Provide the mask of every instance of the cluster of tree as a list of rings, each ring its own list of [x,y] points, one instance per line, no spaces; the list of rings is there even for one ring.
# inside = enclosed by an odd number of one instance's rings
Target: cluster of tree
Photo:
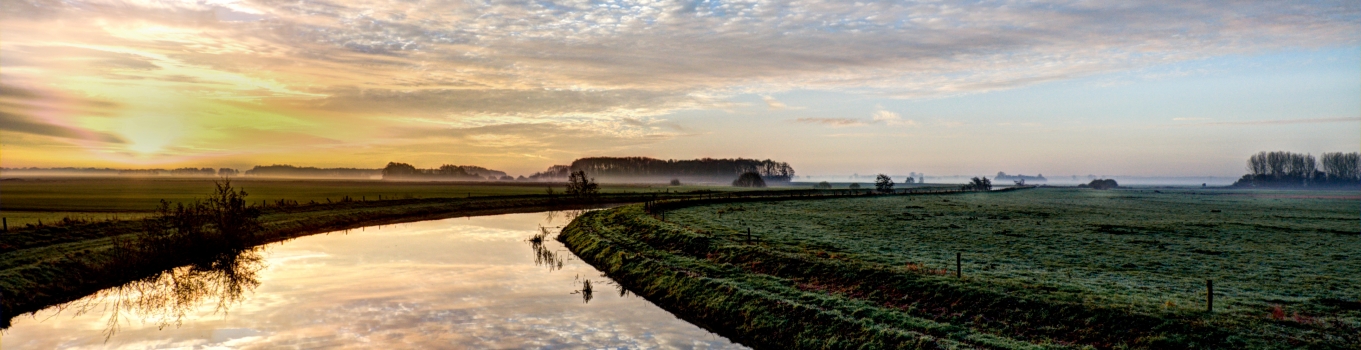
[[[1274,152],[1260,152],[1250,157],[1247,162],[1248,172],[1233,185],[1240,187],[1294,187],[1317,186],[1361,186],[1361,153],[1356,152],[1346,153],[1338,152],[1324,153],[1320,160],[1309,154],[1303,154],[1281,151]]]
[[[1096,179],[1087,184],[1081,184],[1077,186],[1080,188],[1090,188],[1100,190],[1113,189],[1119,187],[1117,182],[1113,179]]]
[[[390,162],[381,170],[382,178],[386,180],[407,179],[431,179],[454,180],[515,180],[503,172],[476,166],[466,166],[444,165],[435,169],[418,169],[411,165],[404,163]]]
[[[814,189],[825,190],[831,189],[832,185],[828,182],[826,181],[822,181],[815,185],[814,184]]]
[[[535,173],[530,176],[526,179],[536,181],[556,181],[568,178],[571,171],[570,165],[553,165],[544,171]]]
[[[759,173],[752,172],[741,173],[737,179],[733,180],[732,185],[736,187],[750,187],[763,188],[767,186],[763,178]]]
[[[662,160],[644,157],[594,157],[578,159],[569,166],[572,171],[583,171],[598,178],[619,179],[655,178],[662,180],[676,178],[694,182],[711,181],[725,181],[746,173],[757,173],[764,181],[789,182],[795,175],[795,171],[787,163],[768,160],[742,159],[715,159],[709,158],[690,160]]]
[[[298,167],[290,165],[279,165],[264,166],[258,165],[251,169],[244,172],[245,176],[272,177],[293,177],[316,178],[371,178],[381,174],[381,169],[339,168]]]
[[[960,188],[963,190],[970,191],[988,191],[992,189],[992,181],[985,177],[973,177],[970,182]]]
[[[1029,176],[1017,174],[1018,175],[1010,175],[1003,172],[999,171],[993,180],[998,181],[1014,181],[1012,182],[1020,181],[1021,183],[1028,182],[1046,182],[1047,180],[1041,173],[1036,176]]]

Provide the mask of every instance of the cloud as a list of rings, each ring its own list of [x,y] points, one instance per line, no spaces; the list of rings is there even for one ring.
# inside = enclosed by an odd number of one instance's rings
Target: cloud
[[[0,130],[55,137],[64,139],[92,141],[117,144],[126,143],[122,138],[108,133],[61,124],[65,120],[62,116],[72,115],[83,116],[103,116],[106,109],[118,105],[106,101],[65,96],[8,84],[0,84]]]
[[[1231,125],[1277,125],[1300,124],[1333,123],[1344,123],[1361,122],[1361,117],[1344,117],[1340,118],[1322,118],[1300,119],[1272,120],[1245,121],[1231,122],[1213,122],[1205,123],[1183,124],[1182,125],[1220,126]]]
[[[881,123],[893,126],[917,126],[917,122],[913,120],[903,120],[899,114],[887,110],[879,109],[872,114],[872,121],[875,123]]]
[[[848,118],[799,118],[794,120],[794,122],[798,123],[827,125],[835,127],[856,126],[866,125],[867,123],[861,120]]]
[[[111,134],[58,125],[36,122],[28,118],[6,112],[0,111],[0,130],[70,139],[94,141],[109,143],[124,143],[125,141],[119,137]]]
[[[763,101],[767,104],[768,108],[772,110],[783,110],[789,108],[785,104],[770,96],[762,96]]]

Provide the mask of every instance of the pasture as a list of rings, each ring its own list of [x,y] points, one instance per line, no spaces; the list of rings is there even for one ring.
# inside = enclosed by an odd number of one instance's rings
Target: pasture
[[[749,227],[754,237],[782,249],[823,252],[887,266],[913,264],[928,269],[955,270],[957,252],[961,254],[963,272],[975,281],[1069,291],[1083,294],[1093,302],[1134,307],[1146,311],[1193,312],[1205,309],[1205,279],[1214,280],[1218,312],[1264,315],[1274,305],[1305,315],[1332,315],[1340,304],[1355,305],[1361,294],[1361,194],[1350,192],[1119,190],[1040,189],[1005,193],[977,193],[947,196],[904,196],[689,207],[669,213],[667,218],[699,230],[743,235]]]
[[[1361,343],[1361,206],[1361,193],[1334,191],[1254,191],[1142,189],[1100,190],[1043,188],[999,193],[890,196],[704,204],[666,210],[665,217],[631,206],[584,215],[563,233],[570,248],[640,293],[712,322],[725,322],[737,336],[768,334],[767,345],[839,346],[837,341],[898,346],[913,342],[1011,348],[1023,343],[1122,348],[1246,347],[1251,348],[1352,348]],[[1214,311],[1206,313],[1206,280],[1214,280]],[[746,304],[771,306],[776,311],[728,311]],[[807,324],[803,319],[822,317],[829,323]],[[736,298],[743,300],[729,305],[714,302]],[[723,293],[705,291],[723,285]]]
[[[11,229],[41,222],[48,224],[67,218],[92,221],[139,219],[148,215],[160,201],[185,202],[200,198],[213,188],[213,178],[135,177],[33,177],[29,178],[7,178],[0,182],[0,215],[6,218]],[[346,197],[356,201],[369,201],[399,199],[422,199],[528,195],[544,195],[550,186],[558,195],[564,191],[563,183],[511,182],[428,182],[406,181],[267,179],[243,177],[232,179],[234,185],[248,191],[251,203],[273,203],[278,200],[296,201],[301,204],[337,202]],[[640,193],[708,190],[725,191],[734,189],[726,186],[667,186],[663,184],[602,184],[601,193]]]

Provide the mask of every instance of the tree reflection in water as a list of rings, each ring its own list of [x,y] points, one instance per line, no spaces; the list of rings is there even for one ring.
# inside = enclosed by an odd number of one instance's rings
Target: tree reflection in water
[[[546,213],[545,222],[547,224],[552,224],[554,220],[561,216],[564,220],[564,224],[573,220],[577,217],[589,210],[583,209],[579,209],[577,210],[572,210],[550,211]]]
[[[109,315],[104,333],[106,341],[116,333],[125,317],[139,317],[145,322],[157,322],[159,330],[171,326],[179,327],[186,317],[195,313],[210,302],[216,302],[213,314],[225,315],[230,307],[243,301],[246,295],[260,285],[257,274],[265,265],[258,248],[252,248],[233,254],[221,254],[211,260],[175,268],[113,288],[106,289],[61,308],[71,307],[79,315],[91,312],[101,312]]]

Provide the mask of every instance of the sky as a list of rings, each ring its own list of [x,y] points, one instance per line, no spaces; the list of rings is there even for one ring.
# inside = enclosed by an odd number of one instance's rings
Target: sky
[[[393,160],[431,169],[442,164],[478,165],[522,175],[588,156],[645,156],[668,159],[745,157],[789,162],[801,175],[868,173],[989,174],[1116,174],[1138,176],[1238,176],[1250,154],[1271,149],[1309,153],[1361,151],[1361,3],[1354,1],[1268,2],[1020,1],[702,1],[205,0],[0,0],[0,167],[246,168],[259,164],[377,168]]]

